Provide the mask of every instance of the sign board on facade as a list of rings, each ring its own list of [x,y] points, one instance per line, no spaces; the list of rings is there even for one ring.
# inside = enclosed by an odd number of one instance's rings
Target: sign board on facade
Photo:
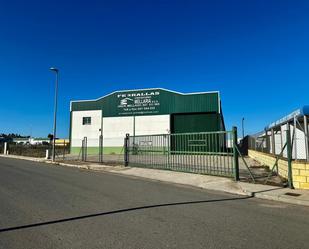
[[[160,91],[141,91],[139,92],[133,92],[121,93],[117,94],[118,104],[117,109],[118,107],[118,115],[141,114],[154,114],[159,113],[160,101],[159,97],[160,95]]]

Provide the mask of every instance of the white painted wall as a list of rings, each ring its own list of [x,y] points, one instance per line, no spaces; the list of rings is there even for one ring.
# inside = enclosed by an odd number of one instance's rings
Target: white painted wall
[[[125,135],[128,133],[133,136],[134,132],[134,116],[128,117],[103,117],[103,142],[104,146],[123,146]],[[151,115],[147,116],[135,116],[135,135],[144,135],[165,134],[169,134],[170,124],[170,115]]]
[[[80,147],[84,137],[87,137],[88,146],[99,146],[99,140],[101,124],[101,111],[74,111],[72,114],[72,147]],[[103,117],[103,146],[110,147],[116,147],[123,146],[124,138],[127,133],[133,136],[134,123],[134,119],[133,115],[128,117]],[[135,116],[135,135],[141,135],[166,134],[170,133],[170,115],[151,115],[147,116]],[[91,117],[91,125],[83,125],[82,122],[83,117]]]
[[[127,133],[132,134],[133,134],[133,117],[104,117],[103,120],[103,146],[112,147],[116,147],[123,146],[124,142],[124,138]]]
[[[135,134],[138,135],[149,135],[162,134],[166,134],[170,133],[170,115],[153,115],[149,116],[136,116],[135,119]]]
[[[274,135],[275,149],[275,153],[276,155],[280,154],[282,146],[281,136],[280,132],[278,133],[277,134],[274,130]],[[272,155],[273,151],[272,144],[273,146],[271,132],[269,131],[268,130],[269,140],[270,152]],[[266,146],[266,142],[264,142],[265,147]]]
[[[296,138],[293,143],[292,154],[292,158],[295,159],[306,159],[305,140],[305,136],[302,130],[301,130],[297,128],[296,131]],[[281,126],[282,135],[282,139],[283,145],[286,143],[286,134],[287,126],[286,124]],[[294,126],[292,125],[290,125],[291,141],[292,141],[293,132]],[[276,147],[280,147],[280,148],[276,148],[276,152],[280,153],[281,147],[281,144],[277,143],[279,144],[276,143]],[[283,154],[285,158],[286,156],[287,158],[287,150],[285,149]]]
[[[99,146],[98,142],[100,134],[102,113],[101,110],[96,110],[92,111],[73,111],[72,113],[71,142],[72,142],[71,146],[74,147],[81,147],[82,141],[84,137],[87,137],[87,145],[90,146]],[[83,125],[83,117],[91,117],[91,124],[89,125]]]
[[[285,144],[282,144],[281,138],[281,134],[279,133],[275,134],[274,133],[275,145],[275,154],[279,155],[278,154],[281,152],[282,146]],[[271,145],[272,147],[272,137],[270,140]],[[271,151],[272,153],[272,148]]]
[[[305,135],[303,131],[299,129],[296,129],[296,133],[293,150],[293,157],[299,159],[306,159],[306,156]]]

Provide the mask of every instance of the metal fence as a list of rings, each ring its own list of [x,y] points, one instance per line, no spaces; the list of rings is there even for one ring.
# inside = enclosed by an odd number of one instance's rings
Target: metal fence
[[[97,138],[90,138],[86,137],[72,140],[70,145],[65,143],[61,146],[56,146],[56,161],[74,161],[77,163],[100,163],[110,165],[121,165],[178,171],[221,176],[233,177],[237,180],[244,179],[255,181],[255,177],[261,175],[258,169],[251,169],[250,161],[242,156],[237,144],[237,131],[234,127],[232,131],[172,134],[147,135],[131,136],[128,133],[127,136],[107,137],[98,136]],[[30,145],[8,144],[9,154],[44,158],[47,150],[53,151],[51,145]],[[242,160],[237,160],[239,155]]]
[[[8,142],[7,147],[8,154],[15,155],[26,156],[31,157],[35,157],[44,158],[46,155],[46,150],[50,149],[50,146],[48,145],[29,145],[19,144],[9,143]]]
[[[77,139],[70,140],[71,144],[56,145],[56,161],[75,161],[78,163],[88,162],[99,163],[110,165],[121,165],[178,171],[202,174],[221,176],[233,177],[237,180],[260,181],[264,178],[268,180],[273,174],[277,161],[272,169],[264,172],[261,167],[244,156],[237,144],[237,130],[235,126],[232,131],[172,134],[146,135],[130,136],[104,137],[90,138],[86,137]],[[23,145],[10,143],[7,147],[9,154],[44,158],[47,150],[53,151],[51,145]],[[253,148],[269,154],[272,150],[269,146],[270,135],[266,134],[255,137],[249,138],[249,149]],[[279,154],[288,153],[288,146],[283,145]],[[0,146],[2,150],[4,146]]]
[[[248,137],[248,149],[270,154],[284,158],[287,158],[287,150],[286,146],[287,138],[287,131],[290,130],[290,135],[292,150],[292,160],[305,160],[309,161],[308,146],[308,139],[306,139],[306,135],[303,131],[301,126],[292,124],[286,124],[278,127],[276,127],[270,130],[266,130],[255,135]]]
[[[126,165],[136,167],[141,167],[171,170],[204,174],[233,177],[237,177],[238,173],[238,155],[233,148],[235,144],[237,134],[236,127],[234,131],[227,131],[194,133],[170,134],[131,136],[128,133],[126,137],[107,137],[99,136],[95,138],[86,137],[72,141],[71,154],[65,157],[66,160],[74,160],[97,163],[102,163],[112,165]]]
[[[234,141],[237,135],[236,132],[228,131],[194,133],[172,134],[149,135],[139,136],[127,136],[125,140],[125,160],[128,166],[153,168],[195,173],[204,174],[234,177],[237,171],[238,161],[233,147]]]
[[[49,155],[51,155],[52,147],[50,144],[39,144],[35,145],[25,144],[7,143],[7,153],[11,155],[15,155],[31,157],[44,158],[46,157],[46,151],[48,150],[50,151]],[[56,159],[64,159],[69,153],[70,148],[69,144],[64,144],[62,145],[60,144],[56,145],[55,150]],[[0,147],[3,154],[3,149],[4,145]]]
[[[292,160],[299,160],[299,154],[295,153],[293,158],[293,150],[297,144],[296,135],[297,130],[288,124],[287,124],[283,130],[281,126],[275,133],[275,130],[268,131],[262,132],[255,136],[248,137],[248,149],[270,154],[274,155],[275,161],[271,167],[268,175],[266,179],[265,183],[269,181],[269,179],[273,174],[278,175],[282,175],[277,162],[281,159],[287,161],[287,170],[283,170],[284,175],[283,178],[287,177],[287,182],[290,188],[293,188],[292,171]],[[298,148],[300,148],[301,144],[298,144]],[[302,159],[306,160],[306,156]],[[293,129],[293,132],[290,131]],[[286,180],[282,179],[280,180]]]
[[[93,163],[102,163],[110,165],[124,165],[124,136],[113,137],[109,137],[97,136],[99,137],[92,138],[86,137],[78,139],[72,139],[71,153],[65,157],[65,160],[72,160],[88,162]]]

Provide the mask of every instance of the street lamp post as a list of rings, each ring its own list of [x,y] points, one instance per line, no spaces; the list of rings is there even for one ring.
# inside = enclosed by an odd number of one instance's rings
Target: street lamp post
[[[242,118],[242,137],[244,140],[244,118]]]
[[[57,68],[51,67],[50,70],[56,73],[55,89],[54,102],[54,118],[53,131],[53,135],[52,152],[52,160],[54,163],[55,159],[55,149],[56,131],[56,127],[57,113],[57,109],[58,91],[58,76],[59,70]]]

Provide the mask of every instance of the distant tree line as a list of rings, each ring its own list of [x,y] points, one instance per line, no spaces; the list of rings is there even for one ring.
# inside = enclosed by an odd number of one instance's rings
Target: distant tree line
[[[5,142],[11,142],[14,140],[12,139],[19,138],[30,138],[30,136],[25,136],[18,134],[12,133],[6,134],[4,133],[0,133],[0,144],[3,144]]]
[[[0,133],[0,137],[9,139],[18,138],[30,138],[30,136],[25,136],[15,133],[4,134],[6,133]]]

